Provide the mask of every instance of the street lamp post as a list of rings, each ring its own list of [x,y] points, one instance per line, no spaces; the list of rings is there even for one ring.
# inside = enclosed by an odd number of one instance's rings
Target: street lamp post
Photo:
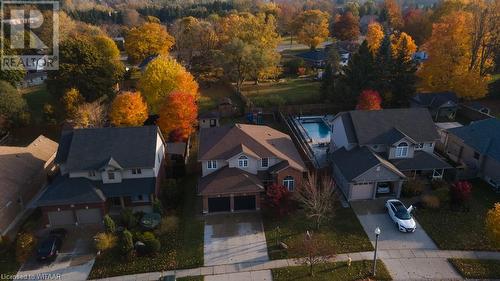
[[[377,276],[376,275],[376,270],[377,254],[378,242],[379,236],[381,232],[380,228],[378,227],[375,228],[374,232],[376,236],[375,245],[374,257],[373,266],[373,277]]]

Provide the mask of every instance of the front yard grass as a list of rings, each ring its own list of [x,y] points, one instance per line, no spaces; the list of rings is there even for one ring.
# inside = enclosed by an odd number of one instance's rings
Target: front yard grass
[[[448,259],[453,266],[464,278],[473,279],[500,279],[500,260],[488,260],[466,259]]]
[[[191,268],[198,267],[203,265],[203,241],[204,223],[197,217],[198,209],[194,206],[201,206],[195,193],[196,176],[188,176],[180,183],[184,189],[183,204],[178,213],[180,220],[179,229],[174,235],[170,234],[164,234],[157,237],[161,243],[161,248],[157,255],[136,257],[129,261],[125,261],[117,249],[106,252],[97,257],[89,277],[90,279],[103,278],[122,275],[169,270],[177,268]]]
[[[257,85],[250,83],[244,85],[241,92],[252,101],[256,107],[267,107],[283,105],[292,105],[317,103],[321,101],[321,94],[320,92],[321,82],[313,81],[307,78],[286,78],[285,82],[263,82]]]
[[[487,237],[485,227],[485,219],[487,211],[499,200],[499,195],[494,192],[490,186],[481,180],[472,180],[472,195],[469,204],[469,212],[456,211],[452,211],[447,202],[441,202],[441,207],[436,210],[425,209],[417,210],[416,215],[418,221],[434,241],[440,249],[457,250],[500,250],[500,248],[492,243]]]
[[[328,263],[330,264],[318,265],[315,269],[313,278],[309,274],[309,268],[306,266],[298,266],[275,269],[272,270],[273,280],[276,281],[340,281],[361,280],[392,280],[391,276],[382,261],[378,260],[377,263],[377,275],[375,279],[372,276],[373,261],[362,260],[364,261],[353,261],[350,267],[348,267],[346,262]]]
[[[326,235],[330,240],[337,254],[344,253],[366,251],[374,250],[367,236],[351,208],[345,208],[339,207],[335,213],[335,215],[329,222],[325,222],[318,232]],[[264,215],[264,225],[267,244],[269,257],[274,260],[277,259],[292,258],[296,257],[288,254],[286,250],[279,249],[276,245],[276,227],[279,226],[280,240],[288,245],[294,244],[303,239],[306,231],[316,232],[313,221],[306,217],[302,209],[297,211],[283,218],[275,218],[267,214]]]

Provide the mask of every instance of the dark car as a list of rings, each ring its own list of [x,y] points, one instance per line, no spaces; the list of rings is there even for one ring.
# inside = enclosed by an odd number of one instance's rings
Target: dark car
[[[40,261],[51,261],[55,260],[61,247],[62,243],[62,239],[59,237],[55,235],[51,235],[40,243],[37,249],[37,260]]]

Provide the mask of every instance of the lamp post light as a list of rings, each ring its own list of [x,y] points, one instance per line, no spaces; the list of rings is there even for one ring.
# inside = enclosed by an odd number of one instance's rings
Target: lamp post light
[[[379,227],[375,227],[377,228],[374,230],[375,236],[376,234],[375,247],[374,255],[373,268],[373,277],[377,276],[376,275],[376,269],[377,255],[378,241],[381,231]]]

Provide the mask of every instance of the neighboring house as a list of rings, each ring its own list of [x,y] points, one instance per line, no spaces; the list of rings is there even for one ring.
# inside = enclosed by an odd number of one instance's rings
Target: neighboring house
[[[220,116],[219,112],[215,111],[210,111],[208,112],[200,113],[198,117],[198,123],[200,128],[202,128],[219,127],[220,123],[219,124]]]
[[[46,224],[50,226],[77,224],[96,224],[101,223],[103,215],[108,213],[117,214],[124,208],[130,208],[136,212],[141,211],[148,212],[152,210],[152,203],[158,194],[160,182],[164,177],[164,169],[165,147],[163,138],[158,127],[154,126],[141,127],[73,129],[62,133],[55,161],[60,169],[60,174],[48,187],[46,191],[37,202],[42,210]]]
[[[16,226],[17,222],[24,212],[34,197],[42,188],[46,184],[48,176],[56,171],[53,163],[56,153],[58,147],[57,143],[43,136],[40,136],[26,147],[0,146],[0,234],[4,235]]]
[[[454,120],[456,113],[458,109],[458,99],[457,95],[453,92],[439,92],[435,93],[419,93],[410,99],[410,107],[423,107],[429,109],[430,112],[434,121],[446,120]]]
[[[316,49],[317,50],[312,50],[297,54],[296,57],[303,59],[309,65],[314,68],[323,68],[325,67],[328,60],[328,53],[326,49],[322,50]]]
[[[144,72],[149,64],[150,63],[159,56],[157,55],[151,55],[147,57],[142,61],[141,62],[138,66],[141,71]]]
[[[291,139],[288,135],[267,126],[239,124],[230,126],[202,129],[200,131],[198,160],[202,166],[202,175],[198,184],[198,194],[203,197],[203,213],[222,211],[259,210],[261,193],[265,191],[265,187],[273,183],[282,184],[291,192],[302,183],[303,176],[307,169]]]
[[[464,106],[476,111],[477,111],[486,115],[490,115],[491,113],[491,112],[490,108],[486,106],[479,102],[469,102],[471,103],[464,104]]]
[[[24,78],[23,81],[20,82],[20,86],[21,88],[25,88],[35,86],[42,85],[47,78],[47,72],[45,71],[38,71],[36,72],[28,72]]]
[[[465,166],[465,170],[459,176],[463,178],[470,178],[479,176],[493,186],[496,190],[500,191],[500,120],[493,118],[474,122],[473,121],[470,125],[449,129],[448,137],[446,143],[446,152],[449,158],[454,161]]]
[[[351,111],[338,113],[330,123],[332,130],[330,148],[333,167],[333,175],[337,184],[343,192],[347,200],[373,199],[382,196],[390,196],[399,197],[403,181],[408,177],[413,177],[417,175],[428,176],[432,178],[442,178],[445,169],[452,167],[434,153],[435,142],[439,140],[439,136],[428,110],[423,108],[408,108],[406,109],[389,109],[374,111]]]

